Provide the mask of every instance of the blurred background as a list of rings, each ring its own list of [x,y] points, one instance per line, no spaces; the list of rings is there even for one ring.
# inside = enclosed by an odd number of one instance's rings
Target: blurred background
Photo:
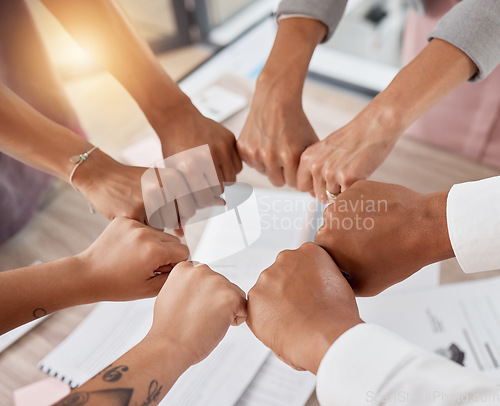
[[[279,1],[275,0],[119,0],[132,21],[156,52],[160,53],[190,46],[199,48],[206,56],[229,43],[276,10]],[[401,47],[403,31],[407,12],[406,0],[350,0],[343,20],[334,36],[320,51],[326,60],[321,67],[312,66],[313,73],[316,71],[326,78],[331,78],[356,86],[378,90],[376,86],[366,86],[363,80],[353,80],[351,71],[359,69],[358,76],[361,78],[378,70],[387,68],[389,75],[401,66]],[[46,42],[50,44],[48,48],[55,65],[66,78],[91,71],[97,68],[86,54],[66,33],[39,1],[30,0],[38,24]],[[339,62],[329,67],[328,58],[333,58]]]

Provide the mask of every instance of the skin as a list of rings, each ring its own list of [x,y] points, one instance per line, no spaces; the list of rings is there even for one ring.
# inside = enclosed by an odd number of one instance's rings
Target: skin
[[[0,316],[0,334],[39,317],[68,307],[102,301],[124,301],[140,299],[157,295],[173,267],[180,262],[186,260],[189,254],[188,248],[180,243],[177,238],[141,224],[134,220],[118,218],[111,223],[97,240],[86,250],[78,255],[47,263],[0,273],[0,306],[3,310]]]
[[[135,99],[156,131],[162,143],[163,152],[166,157],[187,149],[208,144],[210,149],[210,165],[200,166],[207,169],[205,176],[210,179],[209,168],[214,162],[218,182],[234,182],[242,165],[237,153],[234,135],[217,123],[202,116],[162,68],[147,45],[139,36],[115,1],[48,1],[44,3],[79,42],[106,68],[117,78]],[[15,93],[6,86],[0,86],[0,151],[20,161],[68,182],[74,165],[69,159],[92,149],[93,145],[75,133],[82,131],[57,81],[23,2],[4,2],[2,14],[11,22],[14,15],[24,17],[23,36],[14,36],[12,42],[2,43],[0,54],[7,61],[4,75]],[[77,169],[73,178],[74,185],[98,211],[110,219],[124,216],[146,223],[147,221],[141,189],[141,178],[145,169],[120,164],[102,151],[96,150],[83,165]],[[190,166],[183,168],[182,174],[187,183],[201,168],[194,159]],[[18,49],[30,49],[33,54],[23,57],[17,51],[13,53],[13,45]],[[40,71],[30,69],[34,58],[40,59]],[[17,32],[9,23],[2,26],[1,30]],[[16,92],[21,93],[37,109],[30,107]],[[38,83],[43,83],[45,96],[40,97]],[[208,206],[206,197],[200,206]]]
[[[156,132],[162,144],[162,150],[165,157],[199,146],[209,144],[220,182],[234,182],[242,167],[241,161],[236,150],[236,140],[232,133],[219,124],[203,116],[194,106],[189,99],[163,69],[147,44],[136,31],[118,2],[114,0],[97,0],[93,1],[75,0],[69,2],[62,0],[44,0],[43,2],[76,41],[118,80],[136,101]]]
[[[231,325],[236,326],[244,322],[247,315],[245,293],[221,275],[217,274],[204,265],[195,266],[191,263],[181,263],[173,269],[155,303],[153,326],[144,340],[106,369],[56,404],[57,406],[70,405],[76,399],[83,399],[78,405],[93,405],[100,406],[104,404],[120,406],[135,405],[156,405],[160,402],[176,381],[189,367],[205,359],[223,338]]]
[[[446,205],[448,192],[429,194],[421,194],[400,186],[367,181],[358,181],[326,208],[324,215],[324,224],[315,237],[315,243],[324,248],[328,252],[345,274],[356,295],[361,296],[374,296],[389,287],[409,277],[426,265],[454,257],[454,253],[449,239],[446,215]]]
[[[250,166],[265,174],[276,187],[286,184],[296,187],[296,176],[301,154],[309,146],[319,141],[302,108],[302,91],[310,60],[316,47],[326,35],[327,30],[325,25],[316,20],[301,18],[292,18],[280,21],[276,39],[270,56],[258,80],[249,115],[237,143],[241,158]]]
[[[93,146],[87,141],[68,129],[55,123],[36,111],[7,88],[0,85],[0,150],[20,161],[57,177],[68,182],[74,165],[68,158],[90,150]],[[96,210],[111,220],[117,217],[125,217],[137,220],[145,224],[148,222],[144,204],[144,199],[151,189],[153,182],[142,182],[146,168],[123,165],[100,150],[95,150],[82,165],[78,167],[73,177],[73,184]],[[175,211],[165,223],[169,228],[178,229],[180,221],[191,217],[198,208],[221,203],[218,196],[221,192],[220,186],[208,190],[208,183],[202,191],[191,193],[191,190],[199,190],[199,179],[210,179],[212,184],[218,184],[217,177],[214,171],[210,178],[206,177],[212,163],[209,153],[210,161],[203,165],[195,165],[196,159],[190,167],[179,165],[174,168],[158,168],[161,185],[169,195],[177,200]],[[155,188],[159,191],[159,182],[155,179]]]
[[[472,77],[477,71],[477,67],[464,52],[444,41],[434,38],[413,61],[400,71],[392,83],[346,126],[333,133],[322,141],[308,148],[302,155],[298,172],[298,189],[302,191],[311,191],[323,204],[328,201],[326,194],[327,190],[334,194],[338,194],[348,189],[354,182],[368,178],[383,162],[392,150],[398,139],[410,125],[457,87]]]
[[[349,285],[328,253],[313,243],[306,243],[297,250],[280,252],[275,263],[261,274],[256,284],[248,294],[248,313],[247,324],[258,339],[271,349],[277,356],[289,365],[298,370],[307,370],[316,374],[322,359],[329,348],[344,332],[361,323],[354,295]]]
[[[84,132],[73,108],[70,103],[64,91],[58,76],[52,65],[28,6],[25,1],[4,1],[0,3],[0,38],[5,39],[0,41],[0,81],[39,112],[57,123],[67,127],[81,135]],[[24,52],[19,52],[20,48]]]
[[[388,156],[398,139],[413,122],[450,93],[454,89],[472,77],[477,71],[477,66],[465,53],[447,42],[437,39],[432,40],[420,54],[398,74],[391,84],[348,124],[319,142],[302,109],[302,92],[309,64],[315,48],[326,34],[326,28],[321,22],[303,18],[288,18],[280,22],[274,47],[258,80],[250,114],[238,141],[238,149],[243,160],[248,164],[268,176],[274,185],[281,186],[285,183],[302,191],[311,193],[324,203],[328,202],[326,190],[336,195],[346,190],[356,181],[368,178]]]

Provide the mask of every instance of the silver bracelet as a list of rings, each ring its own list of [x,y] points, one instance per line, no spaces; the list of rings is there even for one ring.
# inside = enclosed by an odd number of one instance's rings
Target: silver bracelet
[[[72,186],[74,190],[78,191],[78,190],[73,183],[73,178],[75,173],[79,166],[85,162],[87,160],[91,153],[98,149],[98,147],[93,147],[93,148],[83,154],[79,155],[72,156],[70,159],[70,162],[75,164],[75,165],[70,175],[69,180],[70,185]]]
[[[78,167],[84,163],[87,160],[91,153],[98,149],[98,147],[93,147],[93,148],[83,154],[79,155],[72,156],[70,159],[70,162],[75,164],[75,165],[69,177],[69,182],[75,191],[79,192],[79,191],[75,186],[73,183],[73,178],[76,171]],[[95,214],[97,212],[96,211],[92,205],[88,202],[89,208],[91,214]]]

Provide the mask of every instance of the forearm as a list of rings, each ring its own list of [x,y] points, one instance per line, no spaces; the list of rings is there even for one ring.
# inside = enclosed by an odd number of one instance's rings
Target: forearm
[[[382,124],[387,133],[397,133],[401,134],[417,119],[460,85],[472,77],[476,73],[477,68],[473,61],[464,53],[454,46],[444,41],[435,39],[430,42],[418,56],[403,69],[399,73],[387,88],[376,97],[354,121],[362,117],[377,118]]]
[[[75,390],[64,399],[59,402],[54,406],[61,406],[73,399],[87,399],[86,405],[91,406],[114,405],[118,406],[137,405],[144,405],[153,406],[158,404],[168,392],[182,373],[190,366],[182,352],[164,342],[159,342],[146,337],[143,341],[88,382]]]
[[[69,160],[71,156],[81,154],[87,151],[92,147],[90,143],[68,129],[53,122],[37,112],[8,89],[0,85],[0,151],[5,153],[27,164],[67,181],[74,166]]]
[[[48,119],[33,109],[8,89],[0,85],[0,151],[20,161],[68,182],[75,165],[69,158],[85,153],[94,146],[70,130]],[[78,189],[82,181],[88,181],[92,178],[100,179],[120,164],[98,149],[88,158],[89,162],[79,168],[74,175],[73,181]]]
[[[122,9],[115,0],[97,0],[93,1],[81,0],[43,0],[43,2],[61,23],[72,37],[82,46],[123,85],[140,106],[149,120],[154,122],[157,112],[185,103],[189,103],[189,99],[181,91],[177,85],[167,74],[160,65],[150,48],[137,32]]]
[[[306,18],[288,18],[280,22],[275,42],[273,48],[265,66],[259,77],[257,84],[257,91],[271,88],[276,90],[284,100],[295,99],[301,100],[303,86],[308,72],[308,68],[315,49],[325,36],[327,28],[324,24],[317,20]]]
[[[19,96],[29,103],[35,109],[50,119],[58,123],[80,131],[81,129],[78,119],[62,87],[58,77],[54,69],[27,4],[25,0],[9,1],[0,3],[0,37],[9,39],[0,43],[0,69],[4,74],[5,84]]]
[[[18,326],[43,316],[65,308],[87,303],[94,301],[85,276],[85,270],[81,261],[76,257],[71,257],[52,262],[4,272],[0,273],[0,322],[0,335]]]

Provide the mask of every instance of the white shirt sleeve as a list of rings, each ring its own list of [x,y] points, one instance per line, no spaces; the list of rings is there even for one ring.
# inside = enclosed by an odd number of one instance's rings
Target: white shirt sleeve
[[[469,273],[496,270],[500,269],[500,177],[494,177],[488,179],[455,185],[449,193],[447,205],[447,219],[449,235],[455,255],[464,272]]]
[[[317,374],[317,395],[321,406],[378,406],[454,406],[458,405],[477,406],[500,406],[500,389],[483,377],[440,356],[422,350],[379,326],[367,324],[361,324],[344,333],[330,348],[323,359]]]

